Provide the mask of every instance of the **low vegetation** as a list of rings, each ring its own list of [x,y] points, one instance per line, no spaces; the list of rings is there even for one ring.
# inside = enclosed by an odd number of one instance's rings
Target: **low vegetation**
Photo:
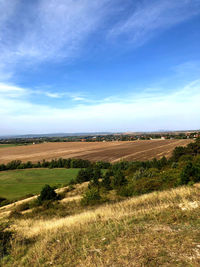
[[[200,262],[199,260],[200,242],[200,222],[199,220],[200,208],[199,198],[200,194],[200,189],[197,185],[188,187],[181,187],[161,192],[155,192],[131,198],[112,204],[105,204],[90,208],[83,207],[80,210],[81,205],[76,202],[69,202],[66,206],[63,204],[63,211],[70,213],[63,216],[44,215],[47,210],[51,211],[60,209],[59,204],[54,203],[52,207],[40,209],[40,215],[33,216],[34,213],[29,217],[25,214],[10,220],[10,226],[9,231],[14,231],[15,234],[6,246],[8,249],[1,261],[2,266],[198,266]],[[72,205],[75,210],[71,213]]]

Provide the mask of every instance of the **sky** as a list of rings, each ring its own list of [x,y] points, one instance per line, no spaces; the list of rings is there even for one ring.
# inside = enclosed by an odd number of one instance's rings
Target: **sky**
[[[48,133],[107,132],[178,130],[200,129],[200,0],[26,0],[0,0],[0,136],[5,135]]]

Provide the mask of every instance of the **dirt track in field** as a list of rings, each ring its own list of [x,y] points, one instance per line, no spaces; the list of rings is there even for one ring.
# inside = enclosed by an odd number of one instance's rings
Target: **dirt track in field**
[[[93,161],[97,161],[101,160],[105,161],[114,162],[124,159],[129,161],[132,160],[146,160],[151,159],[155,157],[159,159],[163,156],[169,157],[176,146],[184,146],[191,142],[191,140],[137,140],[139,141],[119,142],[93,142],[89,143],[83,142],[49,143],[38,144],[25,146],[7,147],[0,149],[0,163],[5,163],[9,162],[13,160],[21,160],[24,162],[29,161],[29,160],[33,162],[40,161],[44,159],[48,160],[62,157],[63,158],[78,158],[87,159]]]

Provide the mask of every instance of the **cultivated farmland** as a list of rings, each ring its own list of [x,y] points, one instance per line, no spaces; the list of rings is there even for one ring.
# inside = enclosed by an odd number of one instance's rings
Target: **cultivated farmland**
[[[44,159],[48,160],[62,157],[63,158],[76,158],[87,159],[93,161],[103,161],[116,162],[123,159],[128,161],[135,160],[149,160],[155,157],[159,159],[163,156],[169,157],[176,146],[184,146],[191,142],[191,140],[187,140],[143,140],[123,142],[74,142],[46,143],[27,146],[6,147],[2,147],[0,151],[0,163],[7,163],[13,160],[21,160],[24,162],[29,161],[35,162],[40,161]]]

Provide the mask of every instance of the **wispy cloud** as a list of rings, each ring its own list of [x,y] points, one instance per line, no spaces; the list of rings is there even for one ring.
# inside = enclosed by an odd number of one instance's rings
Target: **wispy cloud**
[[[193,60],[194,61],[189,61],[179,64],[172,68],[172,70],[176,73],[174,74],[178,77],[184,78],[183,77],[189,76],[190,78],[195,77],[200,77],[200,61],[196,60],[195,61]]]
[[[11,133],[13,125],[15,128],[15,133],[30,132],[37,132],[37,128],[42,132],[64,131],[70,132],[79,131],[118,130],[156,130],[158,124],[161,129],[167,129],[198,128],[200,115],[199,107],[200,99],[200,80],[196,80],[186,85],[181,89],[177,89],[171,93],[166,93],[162,95],[143,93],[126,97],[116,100],[111,100],[107,102],[103,100],[98,103],[89,105],[77,105],[71,108],[56,108],[52,106],[33,104],[26,99],[20,98],[0,98],[0,116],[2,129],[6,129],[6,133]],[[9,121],[11,126],[7,126],[7,121]]]
[[[0,26],[0,78],[9,78],[15,68],[17,63],[25,64],[36,63],[44,61],[59,61],[59,59],[76,57],[82,48],[83,44],[91,33],[96,30],[106,12],[105,5],[107,1],[105,0],[98,1],[82,0],[54,0],[24,1],[14,0],[12,1],[2,0],[0,3],[0,13],[1,11]],[[10,75],[6,74],[9,70]],[[12,22],[18,22],[15,24]]]
[[[23,88],[8,84],[2,83],[0,83],[0,98],[4,97],[9,98],[20,98],[26,95],[27,94],[27,90]]]
[[[109,37],[115,38],[122,37],[138,46],[144,43],[161,31],[165,29],[169,28],[190,18],[200,13],[200,0],[161,0],[155,0],[151,1],[141,0],[138,5],[132,4],[132,10],[126,19],[124,19],[115,25],[109,32]]]
[[[22,68],[28,65],[49,61],[53,62],[63,60],[70,60],[79,55],[86,47],[87,40],[100,29],[105,32],[102,36],[109,35],[110,39],[123,37],[122,42],[126,39],[130,41],[136,45],[140,45],[147,41],[158,32],[184,21],[200,13],[200,0],[155,0],[149,1],[145,0],[137,1],[127,1],[125,4],[123,0],[54,0],[26,1],[14,0],[10,1],[4,0],[0,0],[0,81],[9,80],[18,68]],[[119,16],[118,22],[116,24],[116,16]],[[126,19],[124,14],[127,14]]]
[[[87,97],[84,97],[82,93],[71,92],[69,91],[61,92],[57,91],[56,93],[55,89],[53,92],[42,89],[36,88],[37,89],[23,88],[12,84],[6,83],[0,83],[0,100],[5,99],[9,100],[15,98],[13,99],[17,99],[21,101],[25,99],[30,101],[31,97],[34,96],[38,96],[55,99],[65,99],[77,102],[93,102],[96,100],[92,100]],[[23,110],[23,106],[22,104],[22,108]]]

